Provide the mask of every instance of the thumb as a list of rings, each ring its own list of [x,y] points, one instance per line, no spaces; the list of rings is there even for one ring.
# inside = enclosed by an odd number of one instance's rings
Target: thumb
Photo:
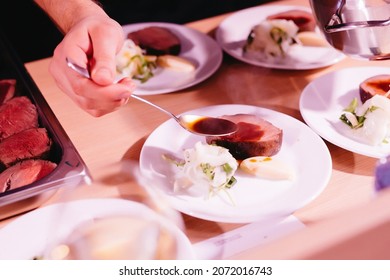
[[[111,19],[108,23],[102,22],[104,23],[97,28],[91,29],[89,32],[90,38],[92,45],[93,57],[92,61],[94,65],[90,65],[91,75],[92,79],[97,83],[101,85],[105,85],[112,84],[114,81],[116,73],[116,54],[120,49],[123,43],[124,36],[122,27],[116,22]]]
[[[100,85],[108,85],[113,83],[114,81],[116,71],[115,64],[115,54],[110,57],[98,56],[94,56],[94,58],[90,60],[91,77],[94,82]]]

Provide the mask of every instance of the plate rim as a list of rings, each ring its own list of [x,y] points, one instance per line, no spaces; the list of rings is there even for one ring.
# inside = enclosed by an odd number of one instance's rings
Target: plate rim
[[[231,56],[240,61],[251,65],[273,69],[288,70],[309,70],[323,68],[330,66],[337,63],[342,60],[346,57],[343,53],[333,48],[329,48],[334,52],[335,56],[333,60],[325,60],[322,64],[314,63],[310,63],[302,64],[305,66],[297,66],[282,64],[265,62],[259,61],[252,59],[247,59],[237,54],[226,47],[226,43],[223,39],[222,32],[222,27],[230,21],[235,17],[239,15],[243,15],[250,12],[259,10],[261,13],[268,10],[275,9],[278,11],[282,11],[292,9],[297,9],[312,12],[310,7],[303,6],[297,5],[278,5],[272,4],[270,5],[262,5],[248,8],[244,9],[234,12],[221,21],[216,30],[215,35],[216,40],[222,49],[224,51]]]
[[[221,48],[217,42],[210,36],[196,29],[189,27],[185,25],[168,22],[150,21],[152,22],[141,22],[133,23],[122,25],[122,28],[125,34],[126,39],[129,29],[136,30],[147,27],[152,26],[158,26],[168,28],[172,28],[176,31],[181,34],[187,32],[190,34],[197,36],[198,39],[204,41],[204,46],[208,45],[212,45],[213,49],[215,53],[215,57],[212,64],[213,67],[209,68],[206,73],[201,76],[194,79],[189,82],[176,87],[170,87],[162,89],[155,90],[139,89],[136,90],[138,95],[155,95],[172,93],[192,87],[203,82],[215,74],[220,67],[223,61],[223,52]],[[195,75],[199,70],[200,69],[195,69]]]
[[[185,113],[199,113],[198,110],[222,109],[220,108],[235,107],[241,110],[245,108],[248,110],[260,110],[264,112],[270,113],[283,118],[288,118],[292,121],[297,123],[297,125],[302,126],[306,133],[310,133],[313,137],[322,147],[322,154],[325,159],[325,161],[322,168],[324,176],[323,184],[317,184],[321,186],[317,189],[316,193],[301,201],[300,206],[290,211],[284,211],[290,214],[307,204],[318,196],[327,186],[330,180],[332,172],[332,161],[329,149],[328,148],[322,138],[313,131],[303,122],[287,114],[276,111],[270,109],[252,105],[240,104],[222,104],[218,105],[212,105],[188,111]],[[191,209],[185,209],[179,208],[175,205],[175,197],[165,194],[162,190],[162,194],[172,205],[170,206],[183,213],[195,217],[216,222],[233,223],[247,223],[269,218],[272,216],[266,216],[259,214],[243,217],[234,217],[234,219],[227,217],[209,217],[210,215],[196,213]],[[145,151],[150,143],[149,142],[152,136],[154,135],[165,126],[174,123],[173,120],[167,120],[155,129],[147,138],[141,150],[139,162],[140,170],[141,174],[148,175],[143,167],[145,161]]]

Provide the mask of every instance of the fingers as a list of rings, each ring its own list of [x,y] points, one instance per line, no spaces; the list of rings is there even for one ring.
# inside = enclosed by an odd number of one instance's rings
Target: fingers
[[[107,86],[102,86],[97,84],[91,80],[80,75],[78,73],[66,66],[63,70],[59,68],[53,59],[49,66],[49,70],[54,78],[59,88],[71,98],[73,102],[77,104],[81,108],[93,116],[98,117],[107,114],[116,110],[127,103],[129,98],[133,91],[135,86],[131,79],[127,78],[122,80],[116,84],[111,84]],[[67,62],[63,62],[64,65]]]
[[[70,30],[65,36],[61,43],[56,47],[50,64],[49,69],[59,88],[65,93],[81,108],[93,116],[98,117],[109,113],[116,110],[128,102],[128,100],[133,91],[135,86],[131,79],[124,79],[117,83],[114,83],[116,72],[116,63],[115,58],[117,53],[123,45],[124,36],[122,27],[115,21],[107,17],[99,17],[91,16],[81,21]],[[82,67],[89,67],[91,79],[85,78],[67,66],[66,59],[68,57]]]

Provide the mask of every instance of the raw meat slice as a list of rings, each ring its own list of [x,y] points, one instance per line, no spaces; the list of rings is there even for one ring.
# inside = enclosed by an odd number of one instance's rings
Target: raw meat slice
[[[37,158],[44,158],[49,153],[51,146],[51,141],[45,128],[31,128],[18,133],[11,136],[3,140],[0,144],[0,170],[2,165],[4,167],[8,167],[18,161],[26,159]]]
[[[13,189],[27,185],[39,180],[46,176],[50,173],[56,168],[57,164],[50,161],[38,159],[31,159],[27,160],[21,161],[8,168],[0,174],[0,193]]]
[[[0,105],[14,97],[16,84],[16,80],[14,79],[2,79],[4,80],[0,80]]]
[[[31,128],[38,127],[38,113],[34,104],[30,100],[30,99],[24,96],[15,97],[0,106],[0,141],[12,135],[22,131],[26,129]]]

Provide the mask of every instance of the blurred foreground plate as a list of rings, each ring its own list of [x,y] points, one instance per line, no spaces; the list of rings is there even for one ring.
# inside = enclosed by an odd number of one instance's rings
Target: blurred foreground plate
[[[135,215],[141,218],[155,217],[155,213],[142,204],[124,199],[89,199],[55,204],[35,210],[18,218],[0,230],[0,259],[5,260],[28,260],[38,256],[42,256],[47,246],[59,244],[75,230],[82,223],[96,219],[116,215]],[[176,237],[178,242],[177,253],[177,259],[194,259],[194,255],[191,243],[181,230],[173,224],[165,223],[164,226]]]

